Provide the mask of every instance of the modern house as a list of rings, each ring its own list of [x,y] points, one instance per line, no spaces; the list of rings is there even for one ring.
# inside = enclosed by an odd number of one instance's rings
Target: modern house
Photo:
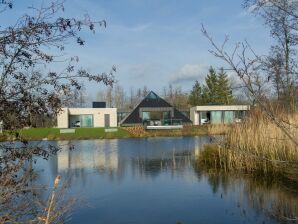
[[[190,118],[192,121],[194,125],[213,124],[228,124],[236,122],[241,122],[245,117],[250,109],[250,105],[209,105],[205,106],[196,106],[191,108],[190,111]]]
[[[134,108],[132,112],[128,114],[125,118],[120,121],[120,125],[125,126],[129,126],[144,125],[148,129],[165,129],[178,128],[182,128],[184,124],[191,124],[191,120],[186,116],[171,105],[152,91]]]
[[[57,128],[68,128],[89,127],[117,127],[117,108],[105,108],[105,104],[97,103],[93,103],[93,108],[63,108],[57,116]]]

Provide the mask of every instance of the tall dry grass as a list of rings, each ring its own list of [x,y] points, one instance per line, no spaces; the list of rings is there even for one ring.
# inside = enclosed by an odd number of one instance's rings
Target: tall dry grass
[[[245,122],[233,126],[228,132],[226,136],[226,146],[230,165],[243,169],[250,170],[259,170],[261,165],[263,170],[266,172],[268,168],[268,164],[270,164],[270,168],[274,169],[276,165],[283,165],[298,163],[298,151],[297,147],[283,132],[280,128],[279,128],[260,111],[254,111]],[[298,131],[297,127],[298,118],[298,114],[279,114],[280,119],[282,119],[287,122],[287,126],[293,136],[298,137]]]
[[[209,124],[211,125],[207,125],[207,130],[208,134],[213,135],[223,135],[227,134],[231,127],[231,125],[229,124]]]
[[[199,160],[207,165],[226,170],[239,170],[247,172],[252,172],[259,171],[264,174],[272,173],[273,174],[284,174],[292,179],[298,180],[298,148],[280,129],[259,110],[254,110],[250,115],[245,122],[239,124],[235,124],[231,126],[226,133],[224,144],[220,145],[209,146],[204,150],[201,153]],[[298,113],[294,114],[278,113],[279,119],[284,121],[293,136],[296,138],[298,137]]]

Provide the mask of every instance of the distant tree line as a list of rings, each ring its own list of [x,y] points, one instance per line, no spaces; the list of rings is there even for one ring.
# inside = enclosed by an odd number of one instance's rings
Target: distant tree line
[[[97,91],[95,98],[92,99],[95,101],[105,101],[108,107],[112,107],[132,110],[134,108],[150,91],[146,85],[141,88],[136,89],[132,87],[126,92],[123,87],[117,82],[113,87],[109,87],[104,90]],[[188,108],[188,92],[183,92],[181,87],[177,87],[170,84],[162,89],[162,93],[158,92],[158,94],[171,104],[179,108]],[[91,102],[91,96],[89,100]]]
[[[211,66],[204,80],[196,80],[191,90],[192,91],[183,91],[181,86],[175,86],[171,84],[165,86],[162,91],[156,92],[169,103],[177,108],[184,109],[197,105],[220,104],[220,105],[225,104],[227,105],[238,102],[233,95],[232,89],[228,75],[222,68],[217,71]],[[90,107],[92,101],[102,101],[106,102],[107,107],[111,107],[132,110],[150,91],[146,85],[141,88],[136,89],[132,87],[127,91],[117,82],[113,87],[109,87],[97,91],[95,97],[88,95],[85,88],[83,87],[79,90],[73,91],[72,96],[63,97],[63,106],[68,107]]]

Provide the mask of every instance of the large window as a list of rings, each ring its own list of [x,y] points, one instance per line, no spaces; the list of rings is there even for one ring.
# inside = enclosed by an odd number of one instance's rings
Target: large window
[[[171,114],[170,111],[164,111],[163,114],[163,119],[170,119],[171,118]]]
[[[221,124],[222,122],[222,111],[211,111],[211,124]]]
[[[150,120],[150,112],[142,112],[142,120],[143,122],[149,120]]]
[[[246,115],[246,111],[235,111],[235,122],[240,122],[244,119]]]
[[[147,112],[143,111],[142,114],[142,119],[143,121],[150,120],[166,120],[171,118],[171,114],[170,111],[153,111]]]
[[[151,111],[150,114],[150,119],[153,120],[159,120],[163,119],[163,112],[161,111]]]
[[[93,115],[81,115],[81,127],[93,127]]]
[[[70,128],[77,127],[93,127],[93,115],[70,115],[69,118],[69,126]]]
[[[224,111],[224,123],[226,124],[230,124],[234,122],[234,112],[232,111]]]
[[[201,124],[206,124],[210,123],[210,115],[211,117],[210,113],[211,115],[210,111],[204,111],[200,112],[200,124],[203,125]]]

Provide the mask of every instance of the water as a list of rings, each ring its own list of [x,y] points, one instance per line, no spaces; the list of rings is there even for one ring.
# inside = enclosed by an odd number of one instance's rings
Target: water
[[[62,151],[47,161],[39,160],[35,167],[39,174],[37,182],[46,184],[52,183],[57,174],[61,174],[64,180],[68,180],[70,185],[65,197],[76,197],[82,202],[75,207],[69,223],[107,223],[112,224],[121,223],[153,223],[158,224],[163,223],[175,224],[179,222],[186,224],[199,223],[278,223],[275,214],[279,208],[278,200],[296,207],[289,212],[297,212],[298,203],[297,196],[289,193],[280,191],[280,187],[269,186],[247,178],[208,173],[196,165],[195,158],[203,144],[210,141],[209,137],[181,137],[175,138],[124,139],[114,140],[94,140],[66,142],[68,141],[50,142],[62,147]],[[75,146],[75,150],[68,150],[71,145]]]

